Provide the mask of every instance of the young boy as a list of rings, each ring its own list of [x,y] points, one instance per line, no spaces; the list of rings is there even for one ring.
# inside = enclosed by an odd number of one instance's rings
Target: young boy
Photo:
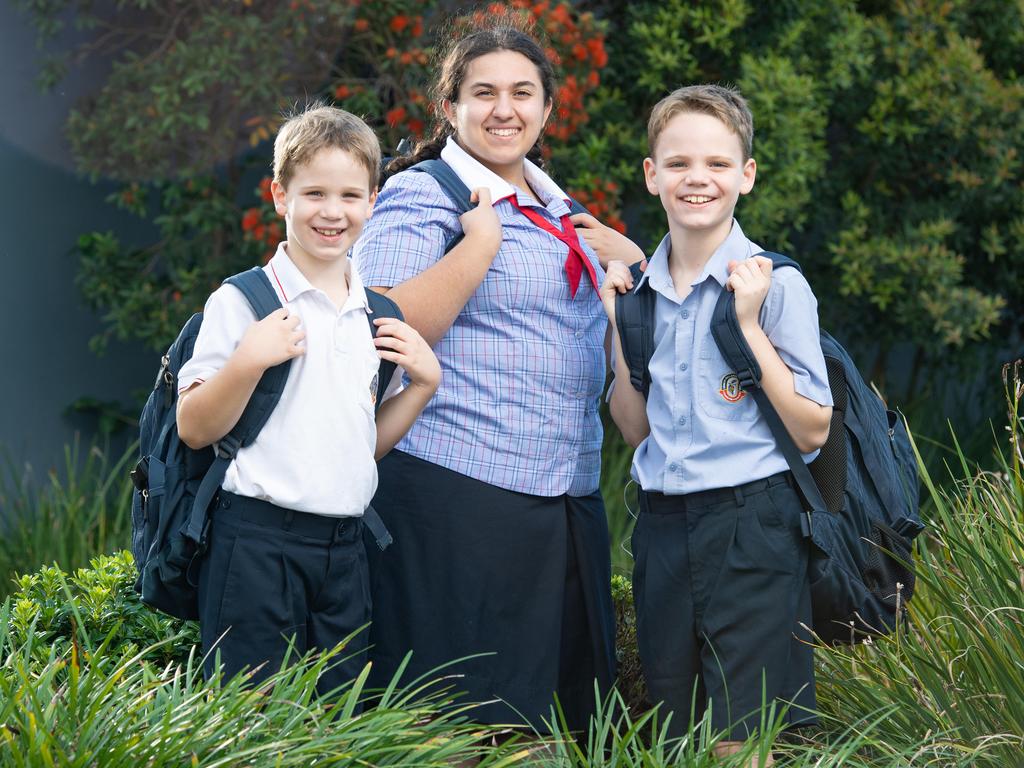
[[[676,734],[684,732],[696,701],[695,721],[710,705],[713,728],[728,732],[720,751],[732,751],[759,727],[761,700],[791,703],[788,722],[808,722],[815,703],[812,652],[804,626],[811,625],[807,543],[800,530],[802,508],[784,459],[754,401],[743,392],[719,352],[710,331],[711,313],[722,290],[734,290],[741,329],[762,367],[764,389],[808,462],[826,440],[832,403],[818,337],[816,301],[804,277],[790,268],[771,275],[771,263],[745,235],[732,215],[739,197],[753,188],[756,166],[752,155],[753,120],[739,92],[710,84],[678,89],[655,106],[648,125],[649,152],[643,164],[648,191],[661,197],[669,229],[642,277],[655,292],[655,350],[648,399],[630,385],[620,341],[615,333],[615,385],[610,394],[611,415],[635,451],[631,474],[641,488],[640,512],[633,538],[634,584],[641,659],[652,702],[664,701]],[[612,263],[600,294],[614,329],[614,295],[634,287],[624,264]]]
[[[255,683],[279,669],[286,653],[301,654],[313,648],[330,648],[370,620],[370,598],[361,517],[377,488],[376,461],[406,432],[439,385],[440,367],[430,348],[412,328],[396,319],[378,320],[375,339],[368,330],[366,290],[347,255],[370,214],[376,197],[380,160],[377,138],[360,119],[339,109],[316,106],[286,121],[275,140],[272,191],[276,212],[285,218],[287,238],[264,268],[283,307],[258,323],[240,290],[224,284],[209,297],[192,359],[180,370],[177,421],[180,438],[193,449],[212,444],[229,432],[240,416],[264,370],[289,359],[293,361],[282,397],[256,440],[232,461],[211,513],[209,549],[200,570],[199,603],[202,641],[208,677],[218,652],[227,677],[248,666]],[[402,378],[397,374],[374,421],[374,401],[380,357],[398,363],[410,377],[411,385],[394,395]],[[355,677],[365,663],[365,653],[346,652],[349,656],[323,674],[317,687],[324,693]],[[361,651],[366,639],[360,635],[349,648]]]

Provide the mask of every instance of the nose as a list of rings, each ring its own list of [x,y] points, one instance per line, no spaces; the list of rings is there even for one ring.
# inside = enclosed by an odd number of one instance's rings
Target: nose
[[[321,207],[321,214],[324,218],[333,219],[339,219],[343,216],[344,208],[339,199],[333,196],[327,196],[323,201]]]
[[[511,94],[503,91],[498,93],[495,101],[493,111],[494,115],[498,117],[510,117],[513,115],[512,100]]]
[[[685,181],[690,184],[695,185],[703,185],[708,183],[708,170],[703,164],[693,163],[687,167]]]

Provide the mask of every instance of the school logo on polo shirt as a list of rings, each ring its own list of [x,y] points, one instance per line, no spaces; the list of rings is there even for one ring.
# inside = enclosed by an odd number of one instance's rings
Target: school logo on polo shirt
[[[370,384],[369,390],[371,405],[375,406],[377,397],[377,390],[379,379],[379,373],[375,373],[372,378]]]
[[[719,393],[727,402],[734,403],[738,402],[744,398],[747,393],[741,388],[738,376],[734,373],[728,373],[722,379]]]

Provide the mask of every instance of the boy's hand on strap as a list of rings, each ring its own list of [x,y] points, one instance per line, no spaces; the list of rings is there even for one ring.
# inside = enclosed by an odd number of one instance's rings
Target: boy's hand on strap
[[[730,275],[726,283],[726,288],[734,292],[736,312],[741,328],[758,326],[760,310],[769,289],[772,269],[772,260],[763,256],[755,256],[743,261],[729,261],[728,268]]]
[[[377,330],[374,343],[381,358],[395,363],[403,368],[409,376],[412,386],[426,390],[432,395],[440,383],[441,373],[440,366],[434,352],[418,332],[406,323],[394,318],[380,318],[374,320]]]
[[[644,255],[643,251],[627,237],[614,229],[603,224],[599,220],[587,213],[579,213],[569,217],[572,223],[577,230],[577,234],[592,248],[597,255],[602,268],[608,270],[608,265],[614,260],[618,260],[630,265],[643,259]]]
[[[633,288],[633,280],[629,268],[623,261],[614,260],[609,262],[606,268],[606,277],[599,291],[600,297],[607,315],[611,324],[615,326],[615,298],[618,293],[625,293]]]
[[[235,353],[240,364],[250,366],[261,373],[269,368],[305,353],[306,349],[304,344],[305,332],[299,329],[300,317],[282,306],[262,320],[254,322],[248,327]]]
[[[466,240],[470,240],[477,244],[489,260],[493,259],[500,247],[502,238],[502,229],[499,217],[493,207],[490,190],[484,187],[474,189],[471,195],[471,202],[479,203],[476,207],[460,216],[460,220]]]

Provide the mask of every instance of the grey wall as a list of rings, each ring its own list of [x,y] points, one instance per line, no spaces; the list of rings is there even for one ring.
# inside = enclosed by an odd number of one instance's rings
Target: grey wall
[[[104,73],[103,62],[73,73],[55,93],[41,94],[33,83],[37,71],[34,35],[21,13],[5,3],[0,5],[0,264],[0,368],[0,453],[19,466],[32,464],[36,477],[63,463],[63,447],[81,429],[87,441],[95,424],[89,419],[64,413],[69,403],[82,396],[127,402],[134,392],[150,387],[159,356],[136,345],[114,343],[103,357],[94,356],[87,341],[102,328],[98,317],[86,308],[73,282],[77,267],[73,251],[76,237],[85,231],[113,229],[129,241],[146,237],[141,222],[103,202],[112,187],[107,184],[94,185],[76,175],[62,132],[63,122],[75,99]]]

